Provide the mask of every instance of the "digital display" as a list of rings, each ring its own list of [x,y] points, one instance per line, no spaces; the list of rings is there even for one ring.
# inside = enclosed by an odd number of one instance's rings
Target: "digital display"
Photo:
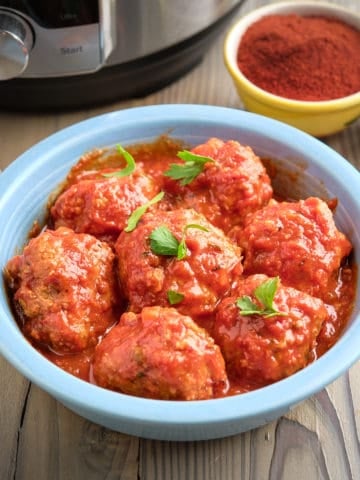
[[[0,7],[7,7],[16,10],[25,14],[32,18],[36,23],[45,28],[60,28],[97,23],[99,22],[99,8],[97,0],[8,0],[0,0]]]

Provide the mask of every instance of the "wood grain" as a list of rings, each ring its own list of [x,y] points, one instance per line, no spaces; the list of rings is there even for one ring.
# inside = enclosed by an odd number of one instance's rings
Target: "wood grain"
[[[294,479],[317,480],[360,480],[360,363],[356,364],[345,374],[327,388],[301,404],[277,421],[258,429],[228,438],[201,442],[164,442],[140,439],[112,431],[94,424],[74,414],[36,386],[31,384],[0,357],[0,480],[98,480],[287,480]],[[102,113],[139,105],[174,103],[200,103],[242,108],[241,103],[223,66],[222,53],[223,34],[195,69],[168,87],[147,97],[80,111],[45,114],[0,113],[0,168],[4,168],[25,150],[43,138],[80,120]],[[345,131],[323,140],[360,170],[360,125],[359,120]],[[262,0],[246,0],[238,15],[270,2]],[[359,0],[339,0],[334,3],[359,11]]]

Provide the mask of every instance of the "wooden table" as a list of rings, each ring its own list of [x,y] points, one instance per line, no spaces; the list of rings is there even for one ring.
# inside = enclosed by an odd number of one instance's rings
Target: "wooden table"
[[[115,479],[132,480],[282,480],[286,479],[327,480],[360,479],[360,362],[327,388],[303,403],[287,415],[264,427],[226,439],[197,442],[164,442],[140,439],[112,431],[89,422],[71,412],[41,390],[27,381],[0,357],[0,480],[31,480]],[[200,65],[176,82],[160,91],[144,98],[115,103],[98,108],[64,113],[38,114],[0,113],[0,168],[4,168],[26,149],[48,135],[80,120],[102,113],[139,105],[171,103],[190,103],[219,105],[237,108],[243,108],[223,66],[222,55],[223,34],[210,49]],[[323,140],[360,169],[360,121],[342,132]],[[238,15],[270,2],[264,0],[246,0]],[[337,0],[335,3],[360,11],[359,0]]]

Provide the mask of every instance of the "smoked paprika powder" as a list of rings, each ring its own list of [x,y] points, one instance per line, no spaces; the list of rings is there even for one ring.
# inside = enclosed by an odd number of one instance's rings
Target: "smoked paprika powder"
[[[337,19],[323,16],[302,16],[295,14],[271,15],[263,17],[248,28],[241,39],[237,54],[238,65],[243,74],[252,82],[260,88],[276,95],[291,99],[305,101],[322,101],[340,98],[356,93],[360,90],[360,31],[353,27]]]

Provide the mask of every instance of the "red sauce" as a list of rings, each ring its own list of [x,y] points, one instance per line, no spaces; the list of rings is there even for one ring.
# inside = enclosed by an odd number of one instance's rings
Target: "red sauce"
[[[181,262],[153,254],[148,245],[148,235],[141,239],[142,219],[136,234],[114,233],[113,228],[108,236],[106,230],[100,234],[101,240],[109,242],[114,252],[119,248],[126,253],[118,255],[123,266],[118,272],[123,282],[119,296],[119,305],[114,305],[114,309],[129,310],[138,314],[144,306],[158,306],[166,308],[170,306],[166,296],[167,291],[177,288],[188,297],[184,302],[173,306],[181,315],[188,315],[211,336],[217,331],[220,337],[229,318],[226,311],[219,328],[218,308],[224,298],[244,287],[238,285],[245,264],[245,276],[260,273],[279,275],[272,266],[269,272],[253,270],[248,264],[244,239],[236,246],[237,232],[246,230],[246,214],[253,215],[268,203],[271,197],[277,198],[276,192],[272,192],[270,178],[275,173],[273,164],[268,174],[258,158],[246,147],[239,146],[236,142],[223,142],[213,139],[201,146],[195,148],[196,153],[216,158],[222,168],[210,164],[189,186],[182,187],[175,181],[163,175],[172,163],[181,163],[176,155],[185,145],[164,137],[153,143],[127,147],[144,175],[149,176],[155,187],[150,196],[161,190],[166,192],[163,201],[153,209],[165,224],[170,212],[183,207],[193,208],[220,230],[216,234],[217,242],[207,243],[210,234],[193,230],[188,231],[187,258]],[[265,339],[265,345],[286,340],[293,336],[295,344],[309,337],[308,343],[292,353],[290,347],[276,353],[278,364],[274,368],[272,353],[265,359],[256,360],[266,374],[262,380],[244,375],[229,374],[230,385],[224,394],[229,395],[254,389],[288,375],[320,356],[336,342],[345,327],[352,310],[355,294],[356,269],[348,255],[346,239],[340,239],[339,257],[344,256],[341,263],[329,277],[328,283],[318,291],[320,306],[310,307],[307,288],[313,280],[304,285],[299,282],[304,293],[300,300],[304,312],[321,311],[319,322],[303,324],[301,330],[293,334],[292,326],[281,322],[281,316],[272,324],[259,317],[236,325],[232,331],[242,331],[242,342],[247,342],[249,332],[255,332],[249,351],[256,346],[259,338]],[[113,170],[125,167],[123,157],[115,151],[95,150],[84,155],[71,170],[67,178],[51,200],[52,205],[61,193],[81,181],[104,180],[98,170]],[[59,354],[29,338],[33,345],[54,364],[83,380],[92,381],[92,364],[96,345],[89,343],[83,351]],[[182,215],[175,217],[168,224],[181,236]],[[116,216],[116,204],[109,202],[107,214],[111,220]],[[176,378],[179,373],[174,365],[169,363],[166,367],[167,374]],[[291,282],[287,286],[285,273],[281,295],[290,295]],[[128,283],[127,276],[133,274],[137,267],[138,281]],[[295,367],[291,366],[299,352],[304,356]],[[50,216],[49,227],[54,228],[58,219]],[[250,159],[250,164],[237,172],[236,168]],[[323,301],[330,313],[324,320]],[[14,291],[16,281],[10,277],[10,289]],[[338,248],[338,243],[331,244],[324,249]],[[233,352],[234,345],[227,345],[228,352]],[[221,370],[221,365],[213,366],[212,371]],[[336,200],[327,203],[335,209]],[[319,224],[326,231],[322,218]],[[107,330],[98,339],[106,338]],[[140,263],[133,267],[138,256]],[[286,305],[292,301],[280,300]],[[168,275],[167,283],[161,278]],[[189,327],[189,331],[196,331],[195,327]],[[163,287],[157,287],[158,281]]]

